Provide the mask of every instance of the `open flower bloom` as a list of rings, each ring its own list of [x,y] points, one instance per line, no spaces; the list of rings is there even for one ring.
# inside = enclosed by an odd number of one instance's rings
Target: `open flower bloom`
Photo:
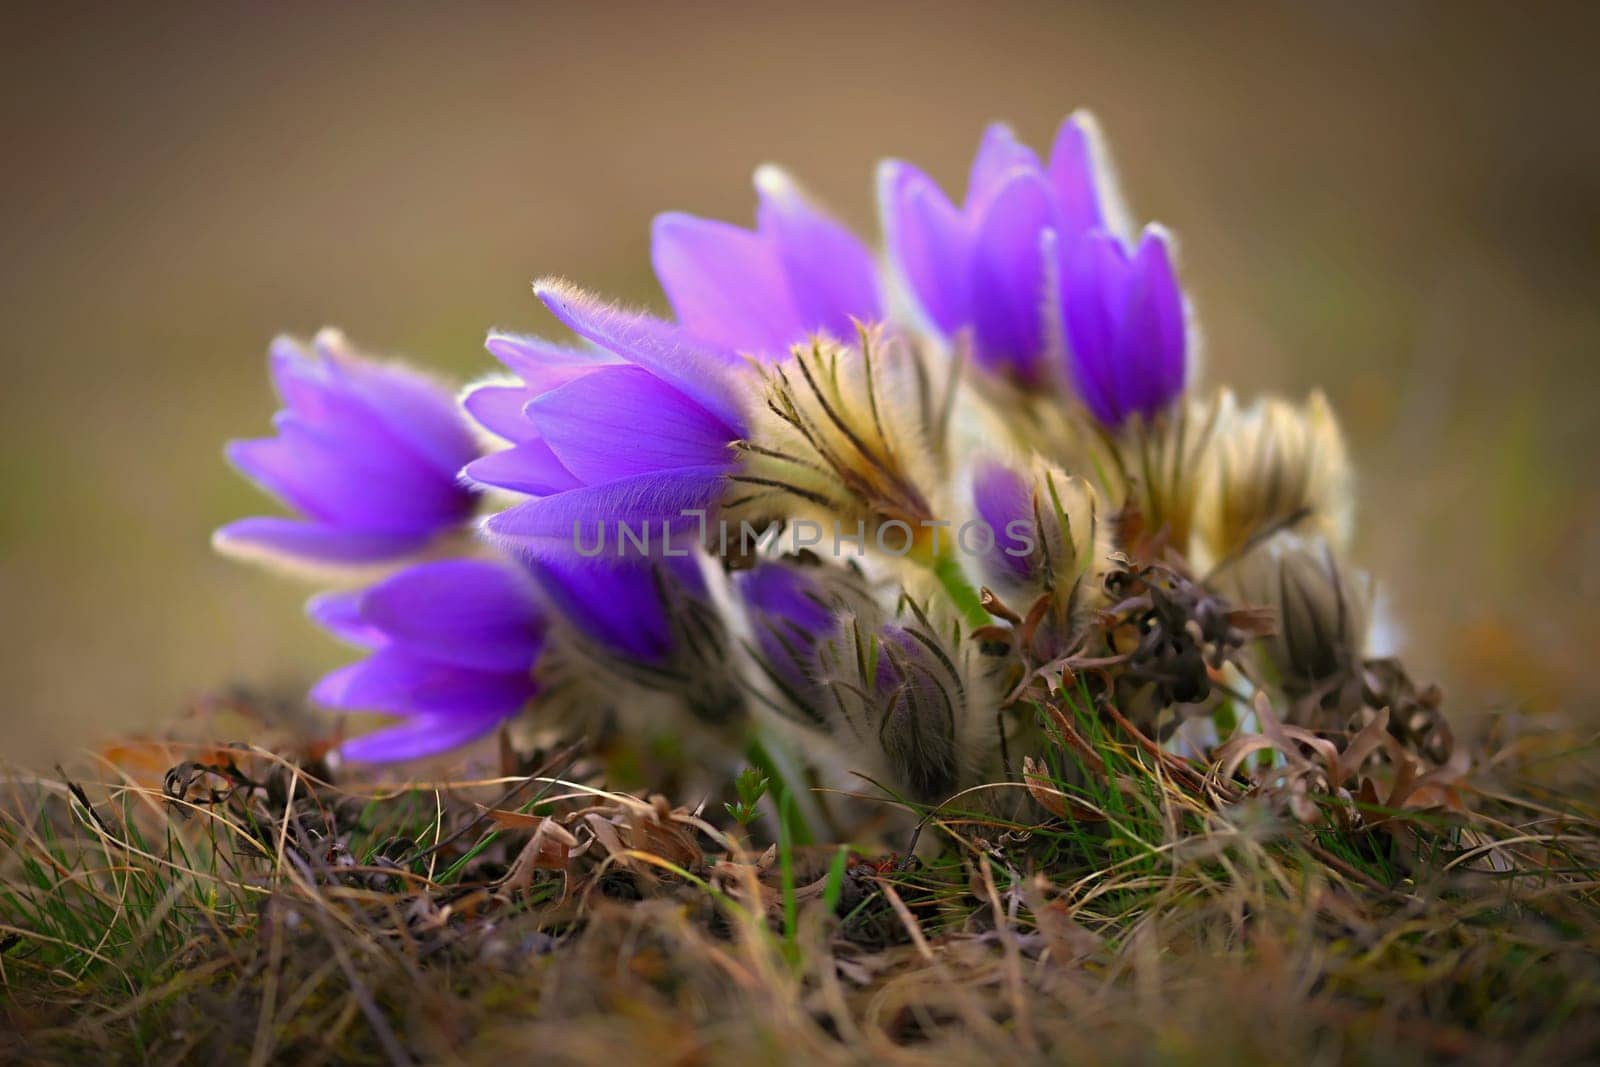
[[[701,343],[769,360],[785,358],[793,345],[821,332],[843,340],[854,336],[853,320],[872,322],[882,318],[880,288],[872,252],[854,234],[816,206],[784,171],[768,165],[756,171],[755,184],[759,199],[756,230],[750,231],[724,222],[678,213],[659,214],[653,223],[651,255],[655,271],[680,324]]]
[[[545,280],[534,287],[551,311],[592,347],[581,350],[501,335],[490,337],[489,349],[519,376],[515,384],[486,384],[470,391],[463,402],[476,420],[512,445],[467,467],[468,479],[533,497],[492,516],[481,527],[486,537],[529,569],[586,661],[599,661],[607,672],[670,695],[698,719],[725,726],[735,719],[742,703],[721,665],[723,630],[708,603],[695,542],[718,507],[737,461],[732,445],[746,435],[745,393],[760,377],[743,356],[693,340],[682,327],[606,304],[563,283]]]
[[[651,539],[649,552],[661,552],[668,531],[676,539],[716,506],[735,461],[732,443],[747,436],[743,379],[755,373],[740,357],[692,341],[681,328],[646,315],[627,312],[561,282],[542,281],[534,288],[552,312],[598,351],[578,351],[523,339],[492,336],[489,349],[521,377],[516,385],[490,384],[469,392],[464,404],[481,424],[513,445],[467,467],[468,479],[535,497],[489,518],[483,527],[489,538],[521,557],[568,558],[575,553],[617,557],[624,532]]]
[[[1047,163],[1018,141],[1007,127],[996,124],[987,130],[972,166],[966,198],[958,210],[928,176],[906,163],[890,160],[879,169],[880,200],[890,255],[930,322],[946,335],[970,329],[975,362],[981,370],[1031,388],[1054,381],[1065,358],[1070,379],[1094,417],[1114,428],[1136,412],[1150,418],[1174,400],[1184,386],[1186,358],[1183,307],[1164,233],[1150,228],[1131,250],[1109,204],[1112,192],[1100,175],[1094,123],[1080,112],[1061,124]]]
[[[529,579],[512,564],[492,560],[456,559],[416,564],[365,590],[326,594],[313,599],[307,609],[314,620],[332,634],[371,651],[369,657],[329,673],[312,690],[313,701],[340,710],[384,712],[405,717],[403,723],[346,741],[340,750],[348,760],[392,762],[444,752],[482,736],[523,709],[537,691],[532,672],[545,642],[546,624]]]
[[[461,467],[478,454],[476,441],[448,391],[430,379],[401,365],[374,363],[355,354],[337,331],[322,331],[307,350],[288,338],[275,341],[270,353],[271,375],[284,407],[274,418],[275,437],[230,442],[226,456],[241,473],[297,511],[301,518],[255,517],[228,524],[213,535],[216,547],[231,554],[267,557],[316,566],[362,565],[394,561],[419,552],[440,534],[463,527],[474,511],[475,495],[456,480]]]

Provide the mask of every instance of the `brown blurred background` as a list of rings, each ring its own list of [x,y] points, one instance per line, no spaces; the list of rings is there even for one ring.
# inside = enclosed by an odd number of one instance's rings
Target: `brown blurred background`
[[[852,223],[873,227],[872,164],[887,153],[915,160],[958,190],[983,123],[1005,117],[1037,144],[1077,105],[1099,112],[1136,215],[1164,220],[1183,240],[1183,277],[1206,326],[1208,378],[1251,392],[1326,388],[1342,414],[1362,471],[1361,559],[1384,577],[1417,674],[1444,679],[1463,714],[1515,702],[1593,715],[1600,584],[1600,416],[1600,127],[1594,118],[1600,21],[1579,7],[1392,3],[1216,5],[811,4],[773,5],[360,6],[8,7],[0,17],[4,196],[0,203],[0,672],[4,755],[37,763],[108,732],[154,726],[226,682],[294,686],[342,657],[300,619],[301,588],[210,555],[209,530],[264,503],[221,462],[224,438],[263,433],[273,406],[263,356],[272,335],[338,323],[360,343],[468,376],[490,365],[479,344],[489,325],[550,331],[526,284],[546,272],[661,306],[647,264],[648,219],[667,207],[749,221],[751,168],[769,159],[789,166]]]

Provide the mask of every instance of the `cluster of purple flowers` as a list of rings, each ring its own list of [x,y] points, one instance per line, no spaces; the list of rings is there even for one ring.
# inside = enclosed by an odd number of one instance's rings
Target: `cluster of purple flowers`
[[[652,230],[651,262],[674,315],[670,320],[621,308],[556,279],[535,283],[535,294],[577,342],[491,333],[486,348],[506,369],[460,394],[399,364],[361,357],[335,333],[321,333],[307,349],[286,340],[273,345],[269,365],[283,405],[270,438],[231,443],[229,461],[296,514],[240,520],[216,532],[218,548],[327,575],[350,574],[360,587],[314,597],[308,611],[320,626],[369,654],[321,680],[311,695],[326,707],[399,715],[400,723],[344,743],[347,759],[387,761],[439,753],[486,735],[539,700],[543,660],[556,647],[668,668],[689,633],[677,602],[712,599],[703,545],[681,562],[647,553],[587,560],[574,551],[574,531],[602,524],[650,524],[684,544],[725,501],[763,405],[766,371],[820,340],[850,349],[860,330],[878,326],[967,364],[999,390],[1046,401],[1115,435],[1162,419],[1183,394],[1190,361],[1183,303],[1166,234],[1151,226],[1135,239],[1120,223],[1093,123],[1079,114],[1063,123],[1046,160],[997,125],[984,135],[960,206],[909,163],[885,162],[878,174],[886,257],[822,210],[781,170],[758,169],[755,229],[676,213],[659,215]],[[819,681],[814,654],[841,616],[808,576],[768,561],[727,583],[767,677],[800,703]],[[894,624],[883,623],[867,688],[881,687],[885,714],[910,715],[925,649]],[[982,515],[1003,521],[1032,511],[1021,478],[992,469],[979,489]],[[1040,564],[996,555],[993,564],[1020,581]],[[907,292],[916,307],[897,313],[893,292]]]
[[[880,197],[890,255],[932,325],[947,335],[969,330],[973,358],[984,371],[1010,378],[1027,387],[1057,385],[1065,372],[1083,402],[1102,423],[1117,426],[1135,413],[1150,419],[1173,401],[1185,383],[1187,353],[1183,303],[1172,267],[1168,237],[1152,226],[1133,245],[1115,219],[1094,122],[1081,112],[1062,123],[1047,163],[1000,124],[987,130],[972,166],[965,199],[958,209],[931,179],[911,165],[891,160],[880,168]]]

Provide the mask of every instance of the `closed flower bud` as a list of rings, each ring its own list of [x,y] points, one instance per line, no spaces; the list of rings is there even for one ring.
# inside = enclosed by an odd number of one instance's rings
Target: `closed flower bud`
[[[743,695],[725,654],[728,632],[707,575],[720,579],[720,570],[704,566],[701,553],[656,559],[553,560],[530,557],[526,561],[559,624],[552,627],[551,639],[558,652],[548,658],[542,679],[551,695],[548,704],[560,704],[557,719],[591,717],[598,712],[616,712],[630,725],[655,729],[679,715],[686,716],[689,729],[672,731],[732,743],[741,742],[748,720]]]
[[[1170,550],[1183,557],[1189,556],[1204,470],[1226,399],[1220,391],[1205,397],[1188,397],[1154,420],[1132,419],[1115,434],[1080,426],[1068,440],[1056,443],[1054,449],[1072,469],[1092,472],[1115,514],[1118,545],[1135,560],[1159,560]]]
[[[1313,705],[1333,695],[1354,677],[1361,661],[1371,615],[1372,591],[1366,577],[1343,566],[1325,538],[1307,538],[1284,530],[1257,544],[1218,573],[1216,581],[1224,593],[1239,602],[1267,607],[1276,615],[1276,632],[1258,642],[1262,667],[1292,700],[1310,698]]]
[[[1242,410],[1229,393],[1223,396],[1215,441],[1204,462],[1198,524],[1202,544],[1215,562],[1243,551],[1252,541],[1289,527],[1307,536],[1324,536],[1337,551],[1346,548],[1350,523],[1350,474],[1345,447],[1338,424],[1323,394],[1315,391],[1303,405],[1268,398]]]
[[[786,718],[810,727],[826,728],[832,699],[819,683],[818,647],[836,636],[844,617],[877,617],[871,586],[852,568],[826,563],[811,557],[791,557],[778,560],[761,560],[751,568],[733,573],[732,582],[747,633],[746,650],[755,669],[751,685],[760,695],[761,702]]]
[[[1030,652],[1042,660],[1063,654],[1071,647],[1087,615],[1103,600],[1103,583],[1112,550],[1110,524],[1100,511],[1097,495],[1090,485],[1037,458],[1023,472],[989,457],[979,457],[971,473],[972,506],[988,541],[985,551],[966,557],[985,583],[1028,620]]]
[[[891,786],[919,803],[937,803],[1001,771],[995,709],[998,699],[983,675],[973,642],[960,642],[913,607],[910,617],[888,622],[873,618],[873,611],[841,613],[835,631],[817,646],[816,677],[833,737],[848,761],[861,760],[888,778]]]
[[[744,460],[722,505],[731,516],[756,518],[803,517],[834,524],[884,553],[931,561],[931,538],[937,528],[931,493],[942,482],[948,382],[940,383],[912,344],[864,330],[853,347],[818,338],[807,348],[797,349],[792,359],[768,368],[764,405],[753,420],[750,437],[738,446]]]

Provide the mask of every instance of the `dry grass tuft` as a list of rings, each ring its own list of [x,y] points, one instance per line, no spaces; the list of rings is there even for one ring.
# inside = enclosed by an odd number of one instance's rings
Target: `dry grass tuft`
[[[1264,717],[1262,739],[1223,748],[1212,766],[1171,757],[1120,716],[1091,714],[1067,692],[1042,715],[1055,744],[1025,772],[1030,816],[1003,820],[991,804],[921,810],[924,860],[839,846],[796,846],[791,804],[744,789],[749,826],[598,787],[583,758],[568,750],[506,777],[385,790],[336,781],[318,761],[250,747],[128,746],[99,762],[97,775],[13,776],[0,822],[1,1057],[32,1062],[487,1062],[538,1055],[542,1062],[792,1063],[1077,1062],[1567,1062],[1600,1057],[1600,820],[1592,803],[1590,747],[1520,720],[1501,720],[1456,767],[1413,769],[1381,721],[1333,741]],[[170,765],[159,783],[134,768]]]

